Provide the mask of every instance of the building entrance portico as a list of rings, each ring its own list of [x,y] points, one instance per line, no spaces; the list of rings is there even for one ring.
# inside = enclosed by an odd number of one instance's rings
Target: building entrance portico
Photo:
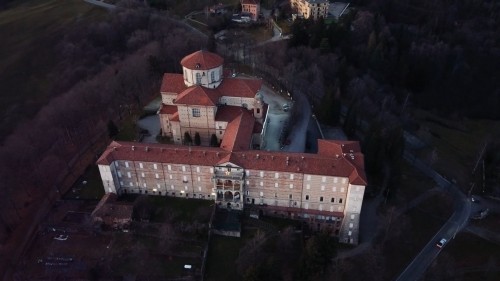
[[[230,166],[224,166],[222,167],[215,167],[213,177],[214,189],[217,195],[215,199],[217,205],[223,208],[242,210],[243,208],[243,199],[241,195],[243,193],[244,183],[244,174],[243,169]]]

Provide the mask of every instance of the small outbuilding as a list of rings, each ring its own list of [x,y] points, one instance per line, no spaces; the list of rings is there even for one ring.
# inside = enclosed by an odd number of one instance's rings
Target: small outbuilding
[[[104,195],[94,210],[91,215],[94,222],[99,223],[105,226],[114,228],[115,229],[120,229],[127,228],[132,221],[133,205],[125,203],[117,202],[118,196],[114,193],[109,193]]]

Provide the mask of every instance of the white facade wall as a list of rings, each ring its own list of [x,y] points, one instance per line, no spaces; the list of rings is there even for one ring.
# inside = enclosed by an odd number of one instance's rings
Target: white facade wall
[[[358,244],[359,228],[359,221],[360,215],[364,194],[365,186],[359,185],[349,185],[348,190],[346,204],[344,214],[344,220],[343,220],[339,238],[341,242],[353,244]]]
[[[163,93],[161,93],[162,103],[168,105],[174,105],[174,101],[177,96],[177,94]]]
[[[195,85],[200,85],[204,87],[213,89],[218,87],[222,81],[223,77],[223,65],[212,69],[206,70],[199,70],[195,69],[193,70],[183,67],[183,72],[184,82],[187,87]],[[198,82],[197,77],[201,78]]]
[[[116,184],[116,180],[114,176],[113,177],[114,170],[113,172],[114,168],[111,164],[111,166],[105,165],[98,165],[99,170],[103,184],[105,191],[105,193],[117,193]]]
[[[120,161],[113,162],[111,166],[103,165],[99,165],[104,184],[110,183],[113,187],[105,190],[107,194],[111,192],[119,194],[130,193],[135,193],[155,195],[207,199],[213,199],[212,192],[213,184],[211,175],[214,167],[208,166],[186,165],[144,162],[136,161]],[[116,181],[109,181],[107,175],[108,167],[116,167]]]
[[[254,98],[231,97],[228,96],[222,96],[219,101],[221,105],[222,104],[232,106],[244,107],[250,110],[254,109],[254,102],[255,102]]]
[[[340,229],[338,235],[341,242],[353,244],[358,244],[359,226],[359,219],[365,187],[361,185],[350,185],[348,178],[276,171],[268,171],[245,169],[229,163],[231,172],[226,165],[218,166],[202,166],[168,163],[158,163],[118,160],[109,165],[98,165],[106,193],[140,193],[144,194],[215,200],[215,183],[213,179],[214,172],[223,173],[229,172],[244,173],[243,189],[240,190],[242,202],[246,204],[263,205],[278,207],[302,209],[302,212],[313,211],[323,211],[321,215],[304,215],[304,219],[313,220],[314,225],[327,221],[336,229]],[[344,214],[344,219],[335,217],[340,212]],[[331,212],[331,217],[327,214]]]

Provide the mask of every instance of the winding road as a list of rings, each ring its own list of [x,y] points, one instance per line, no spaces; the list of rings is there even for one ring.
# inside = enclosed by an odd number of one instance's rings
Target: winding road
[[[471,213],[471,200],[465,196],[458,186],[452,183],[443,177],[425,163],[418,159],[407,151],[405,151],[404,158],[411,164],[429,177],[433,178],[440,188],[451,193],[453,195],[454,203],[454,212],[448,220],[399,276],[396,280],[399,281],[404,281],[419,280],[441,251],[443,249],[437,247],[436,244],[442,237],[449,241],[455,237],[457,233],[464,229],[467,223]]]

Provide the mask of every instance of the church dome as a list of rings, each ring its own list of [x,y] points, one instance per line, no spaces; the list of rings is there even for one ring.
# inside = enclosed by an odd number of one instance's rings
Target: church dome
[[[258,91],[255,96],[254,99],[260,101],[264,100],[263,99],[263,96],[261,92],[262,91]]]
[[[196,70],[207,70],[216,68],[222,66],[224,59],[218,55],[204,50],[200,50],[189,55],[185,57],[181,60],[181,65],[187,69]]]

